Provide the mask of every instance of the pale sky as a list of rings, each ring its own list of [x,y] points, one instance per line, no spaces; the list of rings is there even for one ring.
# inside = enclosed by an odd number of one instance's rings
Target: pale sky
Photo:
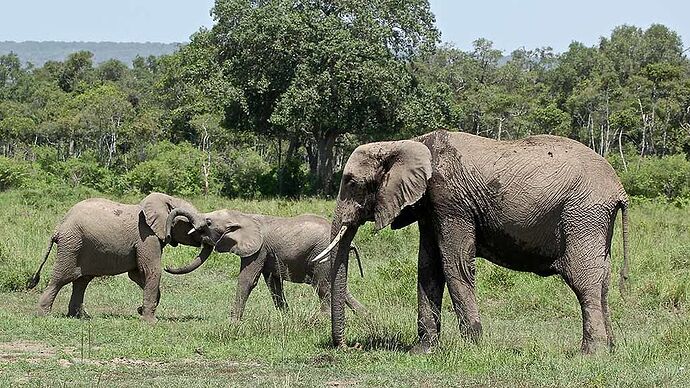
[[[507,53],[522,46],[529,49],[551,45],[557,52],[565,51],[571,41],[576,40],[590,46],[596,44],[600,36],[608,36],[615,26],[629,24],[644,28],[653,23],[664,24],[681,35],[686,47],[690,47],[690,1],[678,0],[579,0],[575,1],[541,0],[472,0],[431,0],[431,6],[437,18],[437,25],[442,33],[442,40],[465,50],[469,49],[473,40],[482,37],[493,41],[495,47]],[[214,0],[3,0],[0,9],[0,40],[124,41],[183,42],[201,26],[212,26],[212,20],[209,14]]]

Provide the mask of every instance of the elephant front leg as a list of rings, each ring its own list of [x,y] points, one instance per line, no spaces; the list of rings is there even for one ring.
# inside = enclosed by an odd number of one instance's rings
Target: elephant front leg
[[[231,320],[237,322],[241,320],[244,310],[246,302],[251,292],[257,284],[265,262],[265,255],[260,253],[256,254],[263,257],[255,257],[256,255],[249,257],[241,258],[241,267],[237,286],[235,306],[231,313]]]
[[[475,293],[475,275],[476,271],[475,258],[475,239],[474,228],[469,224],[458,220],[446,219],[443,225],[439,227],[439,246],[445,278],[462,335],[475,343],[479,341],[482,333],[482,328]]]
[[[441,323],[441,306],[445,281],[437,245],[433,232],[428,229],[424,222],[420,222],[420,243],[418,257],[418,282],[417,286],[418,304],[418,327],[419,343],[412,348],[412,353],[428,353],[438,341]]]
[[[127,273],[135,282],[140,283],[136,278],[142,275],[144,279],[143,294],[143,304],[141,310],[141,316],[143,320],[152,323],[156,322],[155,312],[160,300],[161,259],[161,255],[162,251],[159,242],[155,236],[150,236],[138,249],[137,253],[138,267],[139,275],[133,272]]]

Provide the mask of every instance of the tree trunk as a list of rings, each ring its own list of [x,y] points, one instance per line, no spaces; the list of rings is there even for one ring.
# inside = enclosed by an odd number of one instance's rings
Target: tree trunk
[[[328,130],[321,133],[320,132],[316,138],[316,157],[317,161],[316,166],[315,185],[318,192],[322,194],[328,195],[332,194],[332,182],[334,166],[334,149],[335,143],[338,133],[334,130]]]

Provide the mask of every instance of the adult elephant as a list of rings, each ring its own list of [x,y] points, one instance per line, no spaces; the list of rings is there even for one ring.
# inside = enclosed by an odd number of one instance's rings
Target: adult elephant
[[[172,229],[176,222],[189,220],[204,242],[219,252],[232,252],[240,257],[240,271],[237,281],[236,301],[231,314],[232,321],[240,321],[249,295],[262,275],[270,291],[276,308],[281,309],[287,308],[287,304],[283,290],[283,281],[310,284],[315,290],[321,302],[321,312],[330,313],[330,284],[329,279],[330,263],[315,263],[311,260],[328,246],[330,239],[330,222],[323,217],[307,214],[287,218],[245,213],[224,209],[203,214],[184,208],[172,210],[167,219],[167,234],[173,233]],[[199,255],[194,261],[180,268],[166,268],[167,273],[182,274],[191,272],[203,264],[208,255]],[[346,290],[344,294],[345,302],[354,312],[360,310],[364,307]],[[354,250],[359,263],[359,255],[355,247],[348,246],[348,250]]]
[[[331,251],[332,269],[332,341],[337,346],[344,345],[344,313],[342,304],[347,281],[347,250],[359,226],[368,221],[374,221],[376,231],[387,226],[398,229],[418,220],[420,236],[418,260],[418,326],[419,342],[412,351],[428,352],[436,342],[439,334],[442,295],[447,284],[462,334],[476,341],[482,330],[475,294],[475,255],[510,269],[531,272],[544,276],[559,274],[575,293],[581,306],[583,322],[582,352],[590,353],[602,342],[612,347],[613,341],[607,295],[610,276],[610,247],[617,209],[622,209],[624,262],[621,278],[627,277],[627,196],[615,172],[605,159],[580,143],[566,138],[547,135],[532,136],[518,141],[497,141],[468,134],[436,131],[410,140],[371,143],[359,146],[350,156],[345,166],[331,230],[331,239],[340,241],[338,248]]]
[[[90,281],[96,276],[121,274],[127,272],[130,278],[143,289],[143,304],[137,310],[144,320],[151,322],[156,320],[154,313],[160,298],[161,256],[167,240],[173,247],[179,243],[192,246],[201,246],[201,236],[193,230],[191,224],[182,220],[171,226],[171,238],[166,239],[166,222],[168,214],[175,209],[196,210],[191,204],[183,200],[160,193],[151,193],[137,205],[123,204],[100,198],[84,200],[71,208],[57,227],[49,242],[46,254],[37,272],[29,282],[28,288],[33,288],[39,283],[41,270],[49,255],[53,244],[58,244],[57,256],[49,283],[39,300],[39,313],[48,314],[60,289],[68,283],[73,283],[71,299],[69,303],[68,316],[85,316],[82,306],[85,291]],[[214,249],[206,245],[200,254],[207,257]]]

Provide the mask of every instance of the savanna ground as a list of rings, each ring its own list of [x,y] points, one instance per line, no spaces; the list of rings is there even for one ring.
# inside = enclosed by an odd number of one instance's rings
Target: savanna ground
[[[617,343],[615,352],[582,357],[578,352],[581,333],[580,310],[574,295],[559,277],[545,278],[506,270],[478,259],[478,297],[485,333],[480,345],[466,344],[460,337],[447,294],[444,299],[442,341],[438,350],[430,355],[411,355],[406,352],[416,339],[416,250],[418,239],[415,225],[395,232],[387,229],[373,235],[370,224],[362,228],[355,239],[362,253],[365,277],[360,278],[353,262],[350,268],[350,287],[354,295],[369,308],[364,316],[348,315],[346,334],[348,341],[361,343],[363,350],[342,351],[330,348],[330,322],[315,316],[319,302],[309,286],[286,283],[289,312],[275,312],[265,284],[261,281],[249,299],[242,323],[229,324],[229,310],[234,298],[239,259],[231,254],[215,254],[198,270],[186,276],[162,275],[162,300],[157,312],[159,322],[153,326],[140,321],[135,309],[141,304],[142,291],[124,275],[93,280],[87,291],[85,305],[92,317],[89,321],[65,318],[71,286],[66,286],[56,300],[52,316],[36,317],[36,302],[49,277],[55,253],[51,254],[38,288],[30,291],[19,289],[39,264],[51,231],[67,209],[81,199],[95,195],[86,189],[68,192],[7,191],[0,193],[0,386],[249,386],[321,386],[325,385],[390,386],[654,386],[690,386],[690,324],[687,307],[690,283],[690,220],[688,209],[653,201],[633,200],[631,208],[631,278],[625,299],[620,296],[617,281],[611,286],[610,302]],[[202,211],[225,207],[284,216],[309,212],[330,217],[334,203],[322,200],[285,201],[281,200],[243,201],[211,197],[189,199]],[[164,250],[163,265],[182,263],[194,257],[196,248],[168,248]],[[616,274],[622,263],[619,215],[613,246],[613,268]],[[136,203],[141,197],[127,196],[113,199]]]

